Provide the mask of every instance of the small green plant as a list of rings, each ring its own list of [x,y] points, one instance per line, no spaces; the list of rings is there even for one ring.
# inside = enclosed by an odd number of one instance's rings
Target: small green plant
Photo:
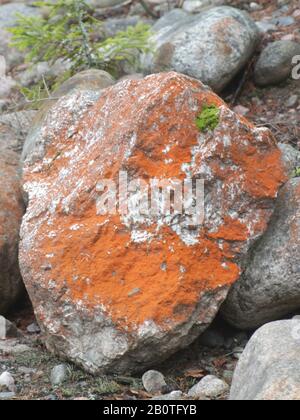
[[[95,18],[95,10],[82,0],[58,0],[54,2],[41,1],[34,4],[45,12],[43,17],[37,17],[18,15],[17,25],[9,30],[13,35],[12,46],[26,53],[26,61],[33,63],[44,61],[53,63],[60,59],[69,63],[70,65],[66,78],[80,71],[92,68],[100,69],[108,71],[115,76],[118,76],[121,62],[136,63],[139,53],[148,52],[152,49],[149,41],[150,33],[150,26],[142,24],[129,28],[125,31],[118,32],[114,37],[107,38],[101,21]],[[52,80],[51,85],[56,82]]]
[[[293,178],[295,178],[300,177],[300,167],[298,167],[294,170],[293,174]]]
[[[207,130],[212,130],[212,131],[218,126],[219,122],[219,118],[220,112],[219,108],[215,105],[209,105],[205,104],[203,107],[201,112],[196,119],[196,125],[198,129],[202,132],[209,131]]]

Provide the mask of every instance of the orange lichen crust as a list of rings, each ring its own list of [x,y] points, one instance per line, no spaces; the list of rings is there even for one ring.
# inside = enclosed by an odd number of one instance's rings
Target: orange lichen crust
[[[28,161],[24,171],[24,187],[29,192],[30,200],[22,231],[21,259],[29,292],[34,295],[37,284],[56,291],[62,300],[78,303],[92,313],[99,306],[120,330],[134,331],[150,320],[163,329],[173,328],[191,316],[204,293],[228,287],[240,277],[239,259],[257,237],[264,232],[272,212],[273,200],[285,178],[281,163],[281,156],[269,131],[256,129],[248,122],[232,113],[223,101],[197,81],[175,73],[153,75],[141,81],[126,81],[105,90],[96,104],[73,125],[71,136],[69,127],[60,130],[46,147],[43,159],[33,163]],[[118,180],[120,170],[127,171],[132,178],[139,177],[148,182],[151,178],[175,178],[184,180],[188,175],[206,179],[210,206],[204,225],[195,232],[187,231],[186,235],[193,235],[194,241],[188,242],[171,225],[129,221],[118,215],[96,215],[97,183],[102,179]],[[214,132],[200,133],[194,122],[204,104],[213,104],[220,108],[220,123]],[[133,230],[146,233],[147,240],[135,241],[132,235]]]

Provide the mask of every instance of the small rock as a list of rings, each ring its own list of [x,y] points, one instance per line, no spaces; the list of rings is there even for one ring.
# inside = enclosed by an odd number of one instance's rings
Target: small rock
[[[143,385],[146,391],[150,393],[160,392],[164,392],[166,390],[167,386],[164,376],[159,372],[154,370],[149,370],[143,375],[142,379]]]
[[[247,108],[241,105],[240,105],[233,107],[234,112],[238,113],[239,114],[244,116],[248,114],[250,110],[248,109],[250,108]]]
[[[180,25],[184,25],[186,23],[191,21],[191,15],[181,9],[173,9],[160,18],[155,24],[153,28],[154,32],[158,32],[162,30],[167,31],[171,30],[172,28],[180,24]]]
[[[281,16],[283,17],[279,17],[272,20],[272,24],[273,23],[278,26],[283,27],[285,27],[290,26],[295,24],[295,19],[291,16]]]
[[[275,31],[276,29],[276,25],[273,24],[268,21],[263,21],[265,20],[256,22],[256,24],[258,27],[261,33],[267,33],[271,31]]]
[[[12,392],[16,391],[15,390],[15,382],[13,377],[7,370],[0,375],[0,388],[5,388]]]
[[[288,35],[284,35],[281,39],[281,41],[294,41],[295,39],[295,38],[294,34],[286,34]]]
[[[297,106],[298,104],[299,99],[298,95],[292,95],[288,100],[286,103],[286,106],[289,108],[293,108]]]
[[[101,8],[105,9],[106,8],[110,8],[120,6],[128,2],[127,0],[88,0],[87,3],[96,8]]]
[[[223,379],[227,384],[231,384],[233,378],[234,372],[230,370],[227,370],[223,372]]]
[[[202,379],[199,383],[192,387],[188,393],[188,397],[199,398],[203,398],[203,396],[209,398],[216,398],[226,393],[229,389],[228,384],[216,377],[212,375],[208,375]]]
[[[39,334],[41,332],[40,328],[37,323],[33,322],[32,324],[28,325],[26,329],[29,334]]]
[[[296,10],[293,12],[293,17],[296,18],[300,17],[300,9]]]
[[[9,400],[15,397],[15,393],[13,392],[0,392],[0,400]]]
[[[164,395],[158,396],[153,397],[151,400],[171,401],[172,400],[181,400],[185,398],[185,395],[180,391],[174,391],[172,392]]]
[[[143,23],[149,25],[153,24],[153,21],[152,21],[148,19],[143,19],[139,16],[132,16],[128,17],[118,18],[113,18],[105,20],[102,25],[102,29],[107,37],[114,37],[117,33],[121,31],[125,31],[130,27],[135,26],[140,23]]]
[[[22,366],[18,368],[18,372],[25,375],[30,375],[36,373],[36,369],[29,368],[27,367]]]
[[[233,349],[233,356],[238,360],[239,360],[244,350],[245,349],[241,347],[237,347]]]
[[[15,325],[6,319],[2,316],[0,316],[0,340],[5,340],[8,338],[16,338],[22,336],[21,332],[19,331]]]
[[[214,1],[210,0],[185,0],[183,6],[183,10],[184,10],[189,13],[198,13],[204,9],[205,8],[212,5]]]
[[[262,10],[262,6],[255,2],[251,2],[249,6],[252,11],[257,11]]]
[[[68,373],[68,370],[67,365],[63,364],[61,364],[56,366],[52,369],[50,378],[52,386],[58,386],[62,384],[62,383],[66,381]]]

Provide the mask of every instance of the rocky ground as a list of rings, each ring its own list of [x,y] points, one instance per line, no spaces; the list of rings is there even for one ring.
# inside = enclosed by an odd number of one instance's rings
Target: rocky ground
[[[0,364],[1,372],[6,371],[10,372],[14,379],[15,383],[11,391],[3,389],[0,393],[0,399],[11,399],[26,400],[39,399],[43,400],[104,399],[125,400],[150,399],[176,391],[182,391],[181,399],[189,399],[185,396],[191,388],[207,375],[212,375],[223,380],[225,384],[225,388],[221,394],[211,395],[197,395],[195,399],[227,399],[234,371],[238,360],[251,335],[234,329],[227,325],[221,320],[217,320],[207,333],[186,350],[180,352],[163,364],[155,368],[165,376],[166,386],[156,391],[147,392],[144,387],[141,375],[129,376],[93,376],[76,367],[50,355],[44,347],[42,337],[36,322],[29,302],[25,307],[7,317],[17,326],[21,337],[13,333],[14,337],[0,342]],[[55,384],[51,375],[54,368],[64,363],[65,371],[62,382]]]
[[[29,400],[33,399],[52,400],[110,399],[121,400],[150,399],[228,399],[236,366],[246,346],[254,332],[253,328],[246,327],[247,332],[232,328],[219,316],[206,333],[189,347],[173,356],[166,363],[156,365],[155,369],[163,374],[164,378],[154,373],[148,382],[141,374],[129,375],[93,376],[72,364],[51,355],[44,346],[45,340],[36,323],[31,304],[22,300],[17,309],[12,310],[5,316],[18,328],[0,342],[0,400],[13,399]],[[300,42],[300,11],[299,2],[295,0],[260,0],[252,3],[239,0],[230,0],[224,3],[248,11],[263,33],[259,46],[250,60],[220,94],[230,107],[260,127],[268,127],[279,142],[291,145],[295,149],[300,150],[300,81],[289,78],[276,85],[258,86],[255,74],[260,55],[267,45],[275,41],[291,41]],[[0,46],[0,54],[10,57],[5,77],[0,78],[0,132],[3,138],[15,138],[11,148],[14,152],[19,153],[36,111],[36,104],[29,103],[20,92],[19,85],[29,86],[47,72],[59,72],[60,69],[42,67],[32,70],[29,64],[25,64],[19,60],[15,51],[7,49],[7,43]],[[99,10],[99,14],[109,21],[113,19],[127,19],[128,15],[136,16],[153,22],[155,16],[163,13],[167,7],[174,8],[175,1],[165,2],[149,0],[151,13],[146,14],[137,2],[129,1],[120,7],[108,8]],[[250,396],[243,395],[243,387],[236,384],[239,379],[251,374],[247,369],[247,364],[251,364],[251,354],[258,350],[250,347],[249,352],[243,357],[232,392],[231,399],[246,399]],[[289,320],[284,325],[264,332],[276,341],[282,332],[281,327],[286,331],[293,321]],[[273,399],[271,394],[253,391],[250,398]],[[273,394],[280,391],[273,383],[274,379],[268,377]],[[291,399],[300,399],[299,386],[293,394]],[[202,379],[208,377],[208,383],[194,388]],[[186,10],[192,11],[196,1],[192,5],[186,4]],[[276,354],[272,360],[276,369],[278,358]],[[297,313],[293,304],[290,318]],[[0,34],[3,22],[0,14]],[[259,333],[253,340],[260,340]],[[0,5],[11,2],[0,1]],[[9,371],[10,376],[1,375]],[[292,396],[284,395],[288,400]],[[174,390],[180,393],[171,394]],[[262,346],[262,352],[267,347]]]

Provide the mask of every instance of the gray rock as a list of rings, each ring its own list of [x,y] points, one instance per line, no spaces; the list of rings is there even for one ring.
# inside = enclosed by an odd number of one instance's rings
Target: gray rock
[[[266,233],[252,251],[247,268],[241,278],[232,288],[222,308],[223,315],[235,327],[243,329],[252,329],[279,318],[299,308],[300,304],[300,177],[291,180],[284,186],[279,195],[275,212]]]
[[[0,55],[5,56],[7,63],[7,68],[10,69],[16,65],[21,63],[24,57],[24,54],[16,49],[10,46],[11,38],[11,34],[6,30],[9,28],[15,26],[18,19],[17,14],[21,14],[27,16],[37,16],[40,14],[40,10],[36,8],[20,3],[10,3],[8,4],[0,5],[0,40],[1,38],[0,47]]]
[[[299,350],[300,340],[300,320],[287,320],[267,324],[257,331],[252,337],[240,359],[234,375],[230,396],[231,400],[300,400],[300,354]]]
[[[293,57],[300,54],[300,44],[292,41],[277,41],[268,45],[261,54],[255,68],[255,81],[257,85],[262,86],[274,85],[282,82],[289,78],[293,67],[292,62]]]
[[[22,159],[23,161],[26,157],[35,146],[37,139],[37,134],[40,130],[41,125],[42,125],[47,114],[60,98],[69,94],[75,91],[82,92],[86,92],[86,100],[85,105],[88,109],[99,97],[101,90],[114,84],[115,81],[110,74],[102,70],[90,69],[79,73],[64,82],[58,89],[54,91],[50,100],[44,103],[36,115],[31,128],[25,141],[22,154]],[[83,112],[83,106],[79,106],[77,112],[79,113]]]
[[[253,54],[259,38],[259,31],[256,25],[246,13],[230,7],[217,7],[204,12],[198,15],[177,21],[174,25],[168,25],[164,23],[162,28],[157,31],[157,27],[161,27],[159,22],[152,28],[156,32],[153,38],[156,48],[155,53],[145,55],[142,59],[142,67],[146,73],[153,73],[169,70],[174,70],[200,80],[211,87],[216,91],[221,91],[235,76]]]
[[[257,21],[256,24],[258,27],[261,33],[266,33],[271,31],[275,31],[277,29],[275,25],[269,22],[271,21],[266,21],[262,20],[264,21]]]
[[[31,323],[33,324],[28,325],[26,329],[28,333],[33,334],[39,334],[41,332],[40,328],[36,322]]]
[[[165,380],[164,375],[157,371],[153,370],[149,370],[143,375],[142,379],[143,385],[146,391],[150,393],[163,392],[166,390],[167,385]]]
[[[33,84],[37,84],[44,79],[51,78],[55,78],[63,74],[70,69],[71,63],[67,61],[57,60],[54,64],[50,65],[49,63],[45,62],[40,62],[36,64],[32,65],[25,71],[20,73],[16,78],[16,79],[22,86],[27,87]]]
[[[14,392],[15,388],[15,382],[13,377],[7,370],[0,375],[0,389],[3,388],[8,390],[9,391]]]
[[[293,108],[297,106],[299,102],[299,98],[298,95],[293,95],[287,100],[286,105],[289,108]]]
[[[282,153],[282,159],[286,169],[286,171],[291,177],[295,169],[296,168],[300,166],[300,152],[296,149],[289,145],[290,144],[279,143],[279,147]]]
[[[110,8],[120,6],[126,3],[128,3],[128,0],[87,0],[87,3],[96,8]]]
[[[152,25],[153,23],[154,22],[149,19],[143,19],[139,16],[129,16],[131,17],[119,18],[114,18],[108,19],[103,23],[102,28],[106,36],[112,37],[116,35],[118,32],[127,30],[130,27],[135,26],[140,23],[149,24],[147,25]]]
[[[67,365],[63,364],[61,364],[56,366],[52,369],[50,378],[52,386],[58,386],[60,385],[67,380],[68,374],[68,369]]]
[[[15,26],[18,19],[18,14],[24,15],[28,17],[31,16],[39,15],[40,13],[38,9],[24,4],[22,3],[17,3],[13,2],[15,3],[10,3],[2,5],[0,5],[0,29],[7,28]]]
[[[183,10],[184,10],[189,13],[198,13],[204,9],[209,7],[218,6],[224,4],[224,0],[185,0],[183,4]]]
[[[7,76],[1,77],[1,74],[0,76],[0,99],[5,99],[9,97],[12,93],[14,88],[16,87],[16,83],[12,78]]]
[[[281,27],[285,27],[289,26],[294,25],[296,21],[295,20],[292,16],[280,16],[280,17],[273,19],[272,18],[272,23],[273,23],[277,26]]]
[[[1,130],[0,148],[4,146],[10,150],[18,153],[18,155],[21,153],[23,146],[24,141],[26,137],[32,126],[32,124],[36,114],[36,111],[22,111],[18,112],[8,113],[0,115],[0,132]]]
[[[257,11],[262,10],[262,6],[255,2],[251,2],[249,6],[250,10],[253,11]]]
[[[153,27],[153,31],[157,32],[157,33],[163,29],[165,32],[165,30],[169,30],[175,28],[175,26],[186,23],[191,21],[191,16],[186,12],[181,9],[174,9],[164,15],[155,23]]]
[[[24,344],[20,344],[18,341],[14,340],[7,340],[5,341],[0,341],[0,353],[2,353],[10,355],[17,355],[28,352],[32,352],[31,348]]]
[[[208,398],[216,398],[228,392],[229,388],[228,384],[216,377],[212,375],[208,375],[202,379],[199,383],[192,387],[188,393],[188,396],[194,398],[201,398],[205,397]]]
[[[0,316],[0,340],[5,340],[8,338],[15,338],[20,337],[23,335],[22,334],[13,323],[6,319],[2,316]]]
[[[180,391],[174,391],[172,392],[164,395],[156,396],[152,398],[151,399],[151,400],[162,401],[182,400],[186,398],[188,398]]]
[[[16,394],[13,392],[0,392],[0,400],[9,400],[15,397]]]
[[[0,142],[0,240],[0,314],[3,316],[20,297],[24,290],[24,288],[19,269],[18,262],[18,254],[19,232],[22,218],[24,211],[24,205],[22,199],[19,171],[19,155],[16,151],[12,150],[12,142],[16,139],[10,137],[10,132],[5,125],[0,123],[0,129],[1,133]]]

